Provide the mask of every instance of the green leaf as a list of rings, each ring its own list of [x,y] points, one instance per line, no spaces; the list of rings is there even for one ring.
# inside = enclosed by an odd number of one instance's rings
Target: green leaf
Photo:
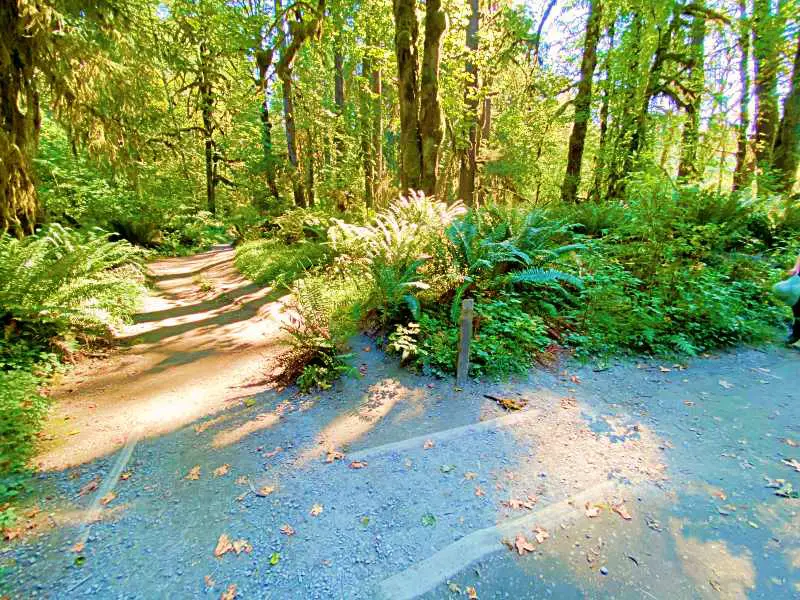
[[[273,552],[270,556],[269,563],[270,561],[270,565],[274,566],[278,564],[280,560],[280,553],[276,552]]]
[[[427,513],[422,516],[421,521],[422,525],[428,527],[432,527],[436,525],[436,518],[432,513]]]

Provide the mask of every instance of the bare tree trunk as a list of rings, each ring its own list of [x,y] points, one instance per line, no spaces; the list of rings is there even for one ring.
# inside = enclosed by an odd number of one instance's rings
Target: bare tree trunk
[[[13,1],[0,2],[0,22],[3,26],[0,38],[0,139],[0,234],[9,233],[19,237],[32,233],[39,213],[39,206],[35,188],[33,159],[37,150],[41,119],[39,94],[36,87],[35,66],[37,37],[28,31],[28,17],[20,13],[20,3]]]
[[[575,110],[573,127],[569,142],[567,165],[561,192],[561,199],[565,202],[576,202],[588,123],[591,116],[592,84],[597,61],[597,47],[600,36],[600,25],[602,17],[602,5],[601,0],[592,0],[586,30],[584,49],[581,66],[581,77],[574,103]]]
[[[334,98],[336,109],[336,128],[334,136],[335,140],[337,167],[339,167],[344,157],[344,113],[345,105],[343,64],[344,58],[337,39],[337,45],[334,54]]]
[[[262,143],[264,155],[266,177],[268,188],[272,197],[277,201],[281,200],[277,185],[276,168],[273,150],[272,133],[272,126],[269,113],[269,100],[268,95],[265,91],[265,98],[261,109],[262,131]]]
[[[614,45],[615,27],[615,21],[611,22],[608,32],[609,42],[609,50],[604,61],[603,69],[605,73],[605,79],[602,86],[602,96],[600,113],[599,136],[598,147],[594,162],[594,181],[589,196],[590,200],[597,202],[603,196],[604,173],[606,166],[606,144],[608,132],[609,105],[610,87],[611,83],[609,69],[610,55]]]
[[[306,160],[306,193],[307,203],[309,207],[313,207],[316,201],[315,194],[315,169],[314,160],[315,156],[314,145],[314,141],[310,131],[307,134],[307,146],[304,153]]]
[[[691,28],[690,65],[689,88],[691,93],[691,97],[686,107],[686,122],[683,127],[681,146],[681,155],[678,172],[678,176],[694,182],[702,175],[697,163],[697,151],[699,139],[700,112],[705,82],[704,59],[704,44],[706,32],[706,24],[705,17],[699,13],[694,15]]]
[[[471,58],[467,60],[465,69],[467,77],[467,82],[464,95],[464,101],[466,109],[466,117],[469,121],[468,141],[467,148],[461,153],[460,162],[458,198],[470,205],[474,204],[475,197],[476,158],[478,147],[478,73],[476,65]],[[479,0],[469,0],[471,10],[466,35],[466,45],[473,55],[477,52],[478,46],[479,12]]]
[[[446,25],[446,16],[441,7],[441,0],[426,0],[424,47],[420,81],[420,105],[419,128],[422,149],[421,182],[423,191],[429,195],[435,195],[439,164],[439,149],[443,135],[441,120],[441,110],[439,99],[438,86],[442,40]]]
[[[371,129],[372,135],[372,154],[374,158],[374,175],[376,184],[382,179],[384,170],[383,151],[383,117],[382,94],[382,74],[380,68],[376,68],[372,70],[371,79],[371,89],[373,97],[373,120]]]
[[[754,0],[754,41],[753,52],[755,64],[756,128],[755,150],[757,163],[761,166],[771,165],[772,151],[775,143],[779,122],[778,79],[778,71],[780,67],[780,53],[781,29],[778,15],[772,13],[770,0]]]
[[[750,56],[752,28],[749,21],[747,7],[748,0],[739,0],[740,15],[739,26],[739,41],[741,55],[740,62],[740,116],[737,134],[737,141],[736,164],[733,182],[733,191],[737,190],[744,186],[749,178],[747,171],[747,153],[750,122],[749,106],[751,81],[750,76]]]
[[[215,101],[213,87],[208,76],[209,64],[211,58],[207,44],[202,42],[199,49],[201,70],[200,75],[199,89],[203,127],[205,159],[206,191],[207,209],[211,214],[216,214],[216,199],[215,195],[216,185],[216,155],[213,137],[214,131],[213,109]]]
[[[792,192],[797,176],[798,166],[800,162],[800,33],[798,33],[797,46],[790,89],[784,101],[784,113],[775,147],[773,153],[773,165],[780,175],[779,190],[785,192]]]
[[[287,59],[288,50],[285,36],[282,41],[283,55],[277,69],[277,72],[282,84],[284,120],[287,145],[287,153],[292,172],[291,176],[295,206],[306,207],[305,191],[302,179],[299,172],[299,165],[293,91],[291,59]],[[276,14],[281,14],[281,0],[275,0],[275,6]],[[294,41],[292,49],[296,52]],[[284,22],[281,27],[286,27]],[[281,18],[286,20],[285,15]]]
[[[417,78],[418,63],[417,46],[419,27],[415,12],[416,0],[393,0],[393,7],[395,26],[395,47],[397,62],[400,127],[399,152],[401,188],[404,192],[419,189],[421,184],[421,161],[422,151],[419,124],[419,102]]]
[[[371,130],[373,125],[371,110],[372,99],[370,97],[370,91],[365,81],[364,88],[361,93],[361,144],[362,162],[364,174],[364,195],[366,208],[370,208],[374,202],[375,180],[375,161],[371,149],[373,135]],[[366,53],[362,60],[362,73],[365,80],[371,71],[371,60]]]

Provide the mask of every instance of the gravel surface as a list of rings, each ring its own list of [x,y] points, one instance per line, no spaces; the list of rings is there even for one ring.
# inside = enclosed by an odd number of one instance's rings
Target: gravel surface
[[[174,432],[139,442],[116,454],[68,470],[40,475],[40,514],[22,520],[31,530],[0,549],[5,585],[11,598],[218,598],[233,583],[240,598],[466,598],[472,587],[479,598],[800,598],[800,500],[776,495],[776,479],[800,488],[800,473],[782,460],[800,459],[800,353],[783,348],[744,349],[679,365],[646,361],[620,362],[605,368],[570,363],[506,383],[476,382],[457,392],[450,383],[403,373],[364,338],[357,341],[357,360],[364,377],[343,381],[328,392],[304,396],[266,391]],[[528,401],[524,410],[510,414],[483,394]],[[215,558],[214,552],[222,535],[248,543]],[[534,550],[509,550],[520,533]],[[198,465],[197,479],[186,477]]]

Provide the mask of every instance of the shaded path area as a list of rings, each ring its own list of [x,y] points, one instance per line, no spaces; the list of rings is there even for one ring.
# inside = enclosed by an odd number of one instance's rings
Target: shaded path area
[[[218,598],[234,585],[237,598],[467,598],[473,589],[478,598],[658,598],[681,599],[796,598],[800,592],[800,499],[775,494],[800,489],[800,451],[800,397],[796,384],[800,355],[788,349],[743,350],[677,365],[650,362],[620,363],[604,370],[568,363],[553,372],[535,371],[526,379],[503,384],[475,383],[456,393],[451,384],[403,372],[364,338],[356,340],[356,361],[364,377],[344,380],[328,392],[303,396],[266,390],[254,399],[161,436],[144,439],[131,450],[123,473],[114,470],[123,452],[75,468],[42,475],[39,524],[27,535],[2,548],[0,562],[11,597]],[[527,399],[525,410],[506,414],[487,394]]]
[[[249,282],[240,275],[233,264],[234,250],[227,245],[194,256],[165,259],[149,264],[149,272],[155,286],[133,323],[117,334],[123,346],[109,355],[82,362],[51,390],[55,404],[42,435],[44,442],[37,464],[42,470],[57,470],[81,464],[114,451],[138,439],[168,433],[205,416],[218,413],[268,388],[265,381],[270,372],[272,360],[281,350],[281,327],[284,317],[277,293]]]

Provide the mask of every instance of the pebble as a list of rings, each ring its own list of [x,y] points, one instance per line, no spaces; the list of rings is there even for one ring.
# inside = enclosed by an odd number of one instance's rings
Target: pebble
[[[600,573],[605,576],[608,575],[608,571],[607,567],[604,566],[600,568]]]

